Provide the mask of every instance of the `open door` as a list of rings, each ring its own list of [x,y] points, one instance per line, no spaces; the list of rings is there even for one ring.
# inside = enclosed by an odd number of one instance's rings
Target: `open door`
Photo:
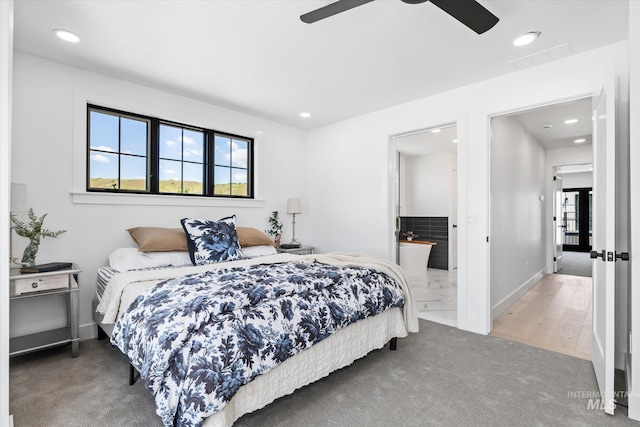
[[[554,221],[554,231],[555,229],[554,238],[554,272],[557,272],[563,268],[563,247],[564,233],[566,225],[562,219],[563,195],[563,190],[562,177],[558,176],[554,176],[554,205],[553,209],[554,215],[553,219]]]
[[[395,245],[395,260],[396,264],[400,265],[400,244],[399,246],[401,227],[401,196],[402,198],[401,191],[402,180],[401,175],[401,156],[400,152],[395,152],[396,160],[396,173],[395,180],[396,184],[395,195],[395,227],[394,231]]]
[[[613,67],[608,67],[607,72],[593,99],[593,147],[594,155],[593,222],[593,250],[591,254],[593,265],[593,320],[592,343],[592,361],[598,384],[603,405],[606,413],[613,414],[615,409],[614,388],[615,291],[616,287],[615,279],[616,243],[615,238],[616,198],[616,79]]]
[[[458,247],[458,228],[457,211],[458,207],[457,196],[457,165],[452,173],[451,196],[451,202],[449,239],[450,251],[450,255],[449,270],[457,269],[458,265],[458,257],[457,253]]]

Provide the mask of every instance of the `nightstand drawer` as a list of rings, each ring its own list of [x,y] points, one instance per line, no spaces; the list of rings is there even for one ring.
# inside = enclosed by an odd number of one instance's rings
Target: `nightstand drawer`
[[[60,275],[32,278],[17,279],[14,281],[15,285],[15,294],[19,295],[32,292],[37,292],[58,289],[64,289],[69,287],[69,274],[62,274]]]
[[[303,255],[314,254],[315,252],[315,247],[309,246],[300,246],[302,247],[286,249],[282,248],[277,248],[278,253],[287,253],[292,254]]]

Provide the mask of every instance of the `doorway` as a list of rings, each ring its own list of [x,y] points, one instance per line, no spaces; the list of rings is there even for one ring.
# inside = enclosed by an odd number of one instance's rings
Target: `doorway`
[[[393,137],[393,146],[396,168],[394,192],[396,223],[395,231],[396,261],[406,273],[413,294],[418,317],[452,326],[457,326],[457,135],[456,124],[449,124]]]
[[[593,231],[593,164],[582,164],[559,166],[555,168],[555,175],[560,183],[556,226],[559,233],[557,243],[560,247],[555,256],[560,255],[561,260],[556,266],[554,273],[573,276],[592,277],[592,261],[589,253],[592,247]]]
[[[571,178],[567,175],[557,176],[563,166],[576,164],[589,164],[593,162],[592,141],[591,96],[551,105],[491,118],[491,273],[492,334],[516,341],[587,359],[591,356],[591,278],[559,274],[571,253],[563,250],[566,246],[556,238],[575,238],[579,242],[578,220],[589,224],[589,213],[580,219],[580,209],[589,206],[589,201],[581,201],[579,191],[577,211],[574,197],[562,190],[587,187],[567,186]],[[563,207],[564,213],[554,210],[559,181],[565,181],[560,187],[560,201],[569,198]],[[569,208],[575,217],[569,218]]]

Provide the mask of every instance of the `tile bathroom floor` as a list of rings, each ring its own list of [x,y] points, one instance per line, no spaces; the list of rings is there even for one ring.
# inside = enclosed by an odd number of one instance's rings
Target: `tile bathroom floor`
[[[457,268],[452,271],[428,268],[423,274],[413,275],[407,278],[411,289],[418,316],[420,318],[451,326],[457,326]]]

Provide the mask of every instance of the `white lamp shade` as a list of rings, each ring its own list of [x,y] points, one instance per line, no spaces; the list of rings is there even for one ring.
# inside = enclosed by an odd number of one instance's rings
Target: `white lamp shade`
[[[26,184],[15,183],[11,183],[11,199],[10,212],[23,212],[28,210],[27,193]]]
[[[287,199],[287,214],[299,214],[302,212],[301,209],[301,203],[300,198],[291,198]]]

